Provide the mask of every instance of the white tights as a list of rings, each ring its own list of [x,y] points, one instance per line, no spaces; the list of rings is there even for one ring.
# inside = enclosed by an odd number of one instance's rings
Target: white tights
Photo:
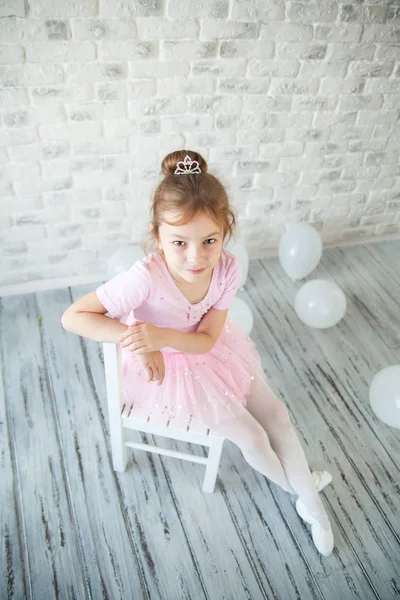
[[[307,510],[324,528],[328,528],[329,520],[317,491],[301,444],[291,423],[288,411],[284,403],[277,399],[261,377],[257,377],[253,380],[250,393],[247,397],[247,410],[242,417],[225,421],[213,427],[213,431],[220,434],[237,445],[240,449],[245,459],[252,467],[291,494],[298,494]]]

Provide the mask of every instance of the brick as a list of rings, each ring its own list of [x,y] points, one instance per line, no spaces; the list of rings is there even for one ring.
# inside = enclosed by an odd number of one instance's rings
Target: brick
[[[132,19],[124,19],[112,18],[110,19],[75,19],[71,20],[73,36],[75,40],[93,41],[104,41],[108,40],[112,41],[131,40],[137,37],[136,25]]]
[[[277,112],[281,111],[286,113],[290,111],[292,100],[290,97],[286,96],[268,95],[260,97],[249,96],[243,95],[243,110],[247,112],[272,111]]]
[[[289,43],[294,42],[301,42],[303,43],[312,40],[313,36],[313,29],[312,25],[301,25],[286,23],[279,23],[279,27],[274,24],[261,24],[260,39],[264,40]]]
[[[111,41],[103,41],[99,42],[99,59],[106,61],[114,61],[156,58],[159,56],[159,43],[157,42],[133,40],[123,40],[119,41],[113,40]]]
[[[62,67],[57,65],[26,64],[24,65],[0,66],[0,84],[4,86],[13,86],[11,87],[38,85],[44,85],[62,83],[64,80],[64,73]]]
[[[250,59],[248,62],[247,74],[251,77],[294,77],[299,73],[300,65],[299,60],[274,60]]]
[[[377,109],[381,108],[383,101],[382,96],[378,94],[370,95],[366,93],[363,95],[349,95],[340,97],[338,107],[339,111],[364,110],[368,110]],[[368,85],[368,82],[365,84]]]
[[[327,45],[327,50],[326,57],[328,60],[341,61],[358,60],[356,59],[373,60],[376,47],[375,43],[343,43],[329,42]]]
[[[253,159],[257,157],[257,149],[252,146],[244,146],[240,147],[236,146],[230,146],[232,147],[212,148],[210,151],[210,160],[213,164],[214,161],[227,160],[233,162],[240,158]],[[248,177],[243,179],[248,180]]]
[[[118,154],[122,152],[126,152],[128,148],[128,143],[126,139],[116,139],[110,140],[103,138],[95,140],[86,140],[76,141],[71,143],[72,153],[76,155],[97,154],[114,154],[114,153]]]
[[[48,86],[34,87],[30,89],[30,93],[33,104],[37,106],[63,103],[67,104],[73,102],[83,102],[93,99],[93,85],[86,83],[78,83],[59,86]]]
[[[60,105],[43,108],[45,107],[26,107],[16,110],[8,110],[3,113],[3,118],[4,126],[8,128],[23,127],[33,127],[42,123],[57,124],[62,124],[66,122],[65,107]]]
[[[289,127],[286,131],[285,136],[285,140],[290,141],[298,141],[302,142],[317,141],[325,141],[331,138],[329,130],[325,129],[317,129],[313,128],[305,129],[300,129],[296,127]]]
[[[162,59],[175,61],[184,58],[188,60],[205,59],[216,58],[218,51],[218,43],[214,40],[207,41],[195,40],[187,41],[183,40],[175,41],[170,41],[166,40],[161,42],[160,56]]]
[[[217,129],[229,129],[233,127],[236,127],[242,131],[244,130],[253,129],[259,130],[265,126],[265,115],[261,114],[257,115],[251,113],[247,114],[242,114],[233,113],[229,114],[216,114],[215,125]]]
[[[25,5],[24,0],[6,0],[1,3],[0,8],[0,18],[9,17],[11,16],[16,17],[25,17]]]
[[[326,1],[322,3],[309,4],[298,2],[289,2],[287,8],[287,13],[286,13],[288,20],[296,23],[300,23],[319,22],[317,23],[335,21],[338,12],[338,8],[336,2],[328,2]]]
[[[349,75],[354,75],[358,77],[366,78],[373,77],[386,77],[390,75],[393,71],[394,63],[380,63],[364,61],[350,61],[348,71]]]
[[[26,90],[21,88],[13,89],[2,88],[4,89],[0,89],[0,109],[13,109],[19,107],[25,106],[29,104],[28,95]]]
[[[371,125],[375,125],[379,123],[386,124],[392,124],[397,123],[399,116],[399,110],[382,110],[362,110],[358,111],[357,124],[363,127]]]
[[[143,116],[147,116],[175,114],[181,114],[186,112],[188,105],[187,97],[181,96],[179,97],[161,97],[138,99],[131,103],[129,111],[130,116],[137,118]]]
[[[109,81],[127,78],[128,70],[126,63],[120,62],[108,62],[106,63],[67,64],[65,68],[66,78],[67,82],[78,83],[82,81],[88,82]]]
[[[71,122],[78,123],[84,121],[102,121],[119,117],[126,117],[126,102],[92,102],[87,104],[70,105],[67,107],[68,111],[68,118]]]
[[[337,98],[318,96],[306,96],[298,95],[293,97],[292,102],[292,107],[293,111],[318,111],[317,115],[324,111],[326,115],[328,111],[333,111],[336,107],[338,102]]]
[[[194,18],[202,18],[206,17],[220,19],[229,17],[229,0],[213,0],[213,2],[208,2],[200,3],[196,0],[187,0],[183,3],[179,0],[169,0],[167,7],[167,16],[171,18],[181,18],[185,17]]]
[[[386,25],[380,24],[372,25],[366,24],[368,25],[364,25],[363,31],[361,39],[362,42],[375,42],[391,44],[395,44],[400,42],[400,32],[398,27],[385,24]]]
[[[142,19],[136,19],[137,33],[139,39],[144,40],[160,40],[187,39],[191,40],[198,37],[199,29],[199,25],[195,19],[175,19],[171,20],[164,18],[152,18]],[[201,36],[204,37],[217,37],[215,36]]]
[[[186,140],[186,144],[189,148],[193,147],[197,148],[199,146],[207,147],[218,146],[232,145],[236,143],[236,131],[212,131],[199,131],[197,132],[193,131],[185,135]],[[198,151],[202,153],[202,149]]]
[[[399,50],[397,45],[390,45],[377,43],[376,46],[375,57],[374,55],[375,60],[388,62],[395,61],[399,61]]]
[[[246,63],[245,59],[237,59],[228,61],[218,60],[203,60],[194,62],[191,70],[191,74],[196,76],[206,74],[211,74],[220,77],[236,77],[245,75],[246,71]]]
[[[26,62],[31,63],[62,63],[69,62],[92,61],[96,59],[96,50],[95,45],[91,42],[54,42],[30,44],[26,46]]]
[[[38,129],[39,134],[43,141],[55,141],[66,140],[73,142],[94,139],[102,137],[102,123],[86,121],[88,122],[81,122],[76,124],[58,125],[40,125]]]
[[[350,43],[360,41],[363,30],[362,24],[355,24],[325,25],[316,24],[314,36],[316,40],[320,40],[330,42]],[[361,41],[369,41],[371,40],[364,39]]]
[[[348,4],[340,6],[339,17],[339,21],[351,22],[355,21],[363,23],[385,23],[387,16],[387,7],[383,6],[356,6],[353,4]]]
[[[231,18],[246,21],[250,20],[263,21],[283,21],[285,17],[285,6],[283,0],[252,0],[244,2],[240,0],[234,0],[232,7]]]
[[[278,142],[282,142],[285,138],[285,131],[280,129],[267,128],[259,131],[248,130],[243,132],[239,130],[237,136],[238,143],[243,144],[265,144]]]
[[[23,47],[17,46],[0,46],[0,64],[20,64],[25,62],[25,51]]]
[[[229,113],[236,113],[236,118],[241,118],[240,112],[242,107],[242,101],[240,97],[234,96],[222,96],[214,95],[212,96],[193,96],[189,97],[188,108],[188,112],[196,113],[209,112],[213,114],[222,113],[222,116],[229,116]]]
[[[274,46],[272,42],[255,40],[251,44],[246,40],[228,40],[226,41],[222,41],[220,45],[220,58],[239,58],[246,56],[248,59],[253,58],[262,58],[264,59],[273,58],[274,54]],[[284,58],[297,58],[299,55],[294,55],[289,57],[281,57]]]
[[[61,2],[54,2],[54,0],[40,0],[40,2],[32,2],[29,6],[29,15],[31,18],[40,19],[48,17],[55,18],[86,17],[97,16],[97,0],[86,0],[83,2],[75,2],[71,1]]]
[[[276,157],[286,157],[301,156],[304,151],[304,144],[299,142],[287,142],[278,144],[280,143],[261,144],[259,150],[259,159],[266,159]]]
[[[170,96],[190,94],[212,94],[215,90],[216,85],[214,75],[203,75],[205,76],[190,77],[158,78],[157,83],[157,91],[160,96]]]
[[[5,130],[7,129],[0,130],[0,147],[29,144],[38,141],[39,139],[37,128],[15,128]]]
[[[260,24],[256,22],[235,21],[224,19],[216,20],[208,19],[202,19],[201,24],[200,37],[203,39],[256,39],[259,37],[260,29]]]
[[[317,93],[318,89],[320,83],[318,78],[311,78],[306,81],[297,81],[293,79],[287,78],[276,78],[272,80],[270,90],[269,90],[271,94],[284,95],[309,94],[313,94]]]
[[[306,43],[295,42],[291,43],[281,41],[275,44],[275,57],[278,58],[287,59],[294,58],[304,60],[321,60],[325,58],[327,50],[327,44],[320,43],[311,41]]]
[[[341,124],[354,125],[356,121],[358,115],[357,111],[349,112],[344,112],[336,113],[338,112],[321,111],[316,114],[313,123],[315,127],[326,127],[334,125]]]
[[[185,60],[179,61],[162,61],[150,59],[145,61],[135,61],[129,63],[129,70],[130,78],[151,78],[166,77],[183,76],[188,74],[190,69],[189,63]]]
[[[390,79],[382,77],[377,77],[375,78],[367,79],[365,86],[365,93],[378,95],[379,94],[399,94],[399,83],[398,79]],[[398,101],[398,95],[397,98]]]
[[[275,170],[273,166],[271,171],[267,173],[256,173],[254,180],[254,187],[257,188],[267,189],[268,188],[282,188],[294,186],[296,185],[299,179],[299,174],[295,172],[283,172]],[[275,165],[277,162],[275,160]]]
[[[99,14],[103,17],[149,17],[163,15],[163,0],[119,0],[118,3],[107,0],[99,0]]]
[[[223,78],[219,77],[217,84],[217,93],[241,94],[239,95],[248,94],[264,94],[268,92],[270,85],[270,81],[265,79],[257,78],[259,79],[239,78],[232,79],[228,78]]]
[[[322,78],[329,77],[344,77],[347,70],[347,64],[342,62],[323,60],[303,60],[301,66],[299,73],[300,78],[308,79],[310,77],[318,77]]]

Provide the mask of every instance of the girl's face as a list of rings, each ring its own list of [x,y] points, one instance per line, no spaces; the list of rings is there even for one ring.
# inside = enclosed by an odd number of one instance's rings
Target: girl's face
[[[185,224],[180,226],[170,225],[163,220],[159,228],[158,247],[163,250],[168,269],[178,282],[199,283],[207,281],[221,254],[223,241],[223,233],[220,226],[215,223],[207,214],[201,213]],[[167,220],[172,222],[179,219],[178,213],[169,212],[164,215]]]

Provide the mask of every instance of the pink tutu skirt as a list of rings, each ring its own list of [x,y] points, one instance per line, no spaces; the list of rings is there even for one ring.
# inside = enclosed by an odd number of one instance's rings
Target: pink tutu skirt
[[[141,414],[144,410],[154,423],[165,423],[168,418],[186,421],[191,417],[205,425],[211,427],[223,421],[237,417],[244,413],[246,402],[246,396],[249,392],[252,380],[258,375],[264,377],[261,361],[254,342],[245,334],[235,322],[228,318],[223,330],[211,351],[206,354],[189,354],[177,351],[163,353],[165,365],[165,379],[159,387],[156,382],[147,382],[143,368],[129,350],[122,349],[124,397],[124,405],[140,408]]]

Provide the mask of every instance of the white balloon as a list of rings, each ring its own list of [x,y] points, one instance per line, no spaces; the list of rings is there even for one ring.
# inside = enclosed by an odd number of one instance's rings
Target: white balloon
[[[379,419],[387,425],[400,429],[400,365],[393,365],[383,369],[376,374],[371,382],[369,394],[371,408]]]
[[[252,312],[250,308],[245,301],[237,297],[234,297],[233,302],[231,306],[228,311],[228,317],[232,319],[237,324],[249,335],[251,331],[253,326],[253,317]]]
[[[336,325],[342,318],[346,311],[346,298],[341,288],[332,282],[323,280],[312,280],[302,285],[296,295],[294,305],[296,313],[302,322],[312,327],[322,329]]]
[[[237,257],[240,263],[241,267],[241,278],[240,287],[244,286],[247,280],[248,275],[249,261],[248,253],[246,247],[242,241],[239,239],[235,241],[231,240],[227,246],[226,249]]]
[[[321,259],[323,246],[321,238],[318,232],[308,224],[304,223],[289,226],[289,227],[282,236],[279,245],[279,257],[281,265],[287,275],[293,279],[300,279],[305,277],[315,269]]]
[[[108,277],[112,278],[116,275],[124,271],[129,269],[136,261],[144,257],[144,253],[138,244],[134,244],[125,247],[112,254],[109,258],[107,262],[107,269]]]

